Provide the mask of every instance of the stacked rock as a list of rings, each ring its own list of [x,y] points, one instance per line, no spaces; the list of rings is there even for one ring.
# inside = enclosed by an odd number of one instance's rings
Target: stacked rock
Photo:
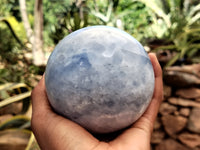
[[[180,67],[170,67],[164,70],[164,84],[165,82],[164,91],[164,95],[165,99],[161,105],[157,119],[154,128],[154,132],[153,132],[151,141],[152,145],[152,149],[159,150],[200,150],[200,64],[195,64],[193,65],[188,65]]]

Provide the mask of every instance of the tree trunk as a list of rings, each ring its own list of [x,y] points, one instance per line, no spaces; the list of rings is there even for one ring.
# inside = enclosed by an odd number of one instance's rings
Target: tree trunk
[[[33,30],[31,28],[28,18],[26,8],[26,1],[24,0],[19,0],[20,8],[20,13],[21,11],[22,20],[24,25],[25,31],[26,29],[26,34],[28,39],[32,46],[34,43],[34,39]]]
[[[42,0],[35,0],[34,15],[34,37],[33,54],[33,63],[38,66],[43,65],[45,65],[45,58],[43,50],[43,7]]]
[[[34,33],[33,30],[31,28],[28,18],[27,12],[26,9],[26,1],[24,0],[19,0],[20,8],[20,10],[23,22],[27,37],[32,46],[33,62],[33,64],[39,66],[44,65],[46,64],[45,57],[43,50],[43,7],[42,0],[35,0],[34,13]]]

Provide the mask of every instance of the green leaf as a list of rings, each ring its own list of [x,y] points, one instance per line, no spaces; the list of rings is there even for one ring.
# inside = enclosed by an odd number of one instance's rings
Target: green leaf
[[[176,49],[176,46],[174,45],[163,45],[165,46],[160,46],[155,49],[154,51],[165,50],[171,50]]]
[[[21,83],[5,83],[7,84],[0,85],[0,92],[1,96],[4,100],[3,99],[0,103],[0,108],[15,102],[23,100],[23,105],[22,112],[20,113],[25,113],[28,109],[30,105],[30,98],[29,98],[31,94],[31,88],[26,85],[27,84]],[[11,97],[9,95],[7,91],[11,91],[13,90],[17,90],[17,91],[16,95],[15,95]],[[22,93],[22,88],[24,88],[28,91],[23,93]],[[17,93],[21,93],[19,94],[17,94]]]
[[[199,49],[198,48],[194,48],[190,50],[187,54],[188,58],[189,57],[195,56],[193,55],[198,52]]]
[[[180,53],[179,53],[173,57],[166,65],[165,67],[168,67],[174,64],[180,57]]]
[[[34,141],[35,138],[33,133],[32,132],[29,140],[29,141],[25,150],[30,150],[31,146]]]
[[[31,133],[31,137],[30,137],[29,141],[25,150],[40,150],[40,148],[35,138],[33,133]]]
[[[22,83],[6,83],[2,85],[0,85],[0,91],[5,90],[11,90],[24,87],[25,88],[29,89],[30,91],[30,89],[26,84]]]
[[[3,130],[11,128],[19,128],[28,122],[30,122],[30,118],[27,117],[22,115],[18,115],[20,116],[15,116],[10,119],[9,119],[6,121],[0,124],[0,130]]]
[[[149,1],[151,0],[140,0],[140,2],[142,2],[148,7],[155,13],[159,16],[163,18],[163,19],[169,28],[171,26],[171,22],[169,17],[170,16],[166,14],[158,4],[159,3],[154,0]]]
[[[0,17],[0,22],[4,22],[6,24],[13,36],[16,40],[21,46],[21,47],[26,48],[26,47],[16,34],[8,20],[4,18]]]
[[[0,99],[5,99],[9,97],[10,97],[7,91],[3,90],[4,91],[0,91]]]
[[[200,4],[197,5],[192,8],[191,9],[188,15],[190,17],[194,16],[196,13],[196,12],[200,10]]]
[[[31,93],[31,91],[29,91],[27,92],[13,96],[3,100],[3,101],[0,102],[0,108],[12,103],[23,100],[24,99],[28,97],[30,97]]]

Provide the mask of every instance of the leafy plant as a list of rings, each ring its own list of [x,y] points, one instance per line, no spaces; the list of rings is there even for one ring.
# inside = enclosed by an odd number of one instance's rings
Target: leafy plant
[[[23,42],[19,39],[21,38],[23,37],[21,37],[19,38],[15,32],[16,31],[18,32],[23,30],[20,29],[22,29],[22,25],[20,28],[20,24],[16,21],[14,17],[11,17],[7,18],[7,19],[2,17],[1,19],[0,17],[0,22],[6,23],[5,24],[8,28],[15,39],[17,43],[18,42],[19,43],[21,47],[25,47],[24,46]],[[16,27],[15,30],[15,31],[14,31],[12,26]],[[24,34],[20,34],[21,36],[25,35],[25,32]],[[17,27],[17,31],[16,29]],[[23,38],[25,38],[24,36]]]
[[[13,11],[13,7],[14,7],[12,2],[10,2],[10,0],[1,0],[0,3],[0,9],[1,7],[0,12],[0,17],[5,17],[6,15],[6,17],[10,15],[11,11],[12,9]],[[12,1],[14,0],[11,0]]]
[[[116,9],[115,9],[114,8],[114,1],[112,0],[102,0],[98,1],[96,0],[92,0],[94,1],[89,1],[88,6],[89,6],[90,16],[92,18],[90,23],[96,25],[107,25],[114,26],[114,24],[116,20],[115,14],[114,13]],[[115,8],[118,6],[116,5],[115,5]]]
[[[148,9],[144,4],[138,1],[126,0],[121,0],[119,3],[118,9],[117,9],[119,13],[118,15],[121,20],[123,24],[123,29],[127,31],[128,33],[133,35],[136,39],[143,43],[145,42],[145,38],[149,37],[149,33],[145,31],[150,28],[149,27],[149,25],[152,21],[152,19],[148,13],[149,10]]]
[[[4,122],[0,123],[0,135],[6,135],[6,137],[13,136],[11,137],[15,136],[18,138],[24,138],[29,139],[29,143],[28,141],[26,149],[27,150],[31,149],[32,145],[32,144],[34,141],[34,137],[30,127],[30,116],[27,116],[26,114],[30,107],[30,100],[31,88],[26,85],[27,84],[21,83],[5,83],[7,84],[0,85],[0,109],[9,105],[10,104],[22,101],[23,105],[22,113],[15,115],[9,119],[5,120]]]
[[[194,56],[197,54],[200,48],[200,43],[199,45],[200,37],[200,4],[195,5],[195,0],[193,4],[187,0],[155,0],[151,1],[145,0],[139,0],[142,2],[151,10],[150,12],[153,19],[153,23],[149,26],[151,29],[153,33],[155,33],[156,37],[162,39],[169,41],[168,43],[172,42],[174,44],[159,47],[156,49],[165,49],[175,51],[178,53],[174,56],[171,61],[168,62],[167,66],[172,65],[178,60],[181,59],[190,58]],[[160,32],[163,31],[165,32]]]
[[[144,37],[147,37],[147,34],[144,29],[148,28],[148,26],[151,21],[150,15],[148,14],[148,10],[147,8],[142,2],[130,0],[101,0],[99,1],[95,0],[91,1],[91,0],[86,4],[88,4],[89,12],[89,24],[92,25],[103,25],[114,26],[118,28],[122,29],[133,35],[138,40],[143,42]]]
[[[23,106],[22,113],[26,112],[28,110],[30,103],[30,99],[26,99],[30,97],[31,91],[30,86],[29,88],[26,84],[22,83],[5,83],[7,84],[0,85],[0,99],[4,99],[1,101],[0,102],[0,108],[4,107],[9,104],[23,100]]]
[[[88,25],[88,17],[87,4],[86,6],[87,1],[83,0],[76,1],[74,0],[68,0],[70,1],[62,0],[57,1],[53,0],[49,1],[48,0],[44,0],[44,18],[45,30],[53,41],[53,43],[56,43],[66,35],[76,30],[86,26]],[[52,4],[53,2],[53,6]]]

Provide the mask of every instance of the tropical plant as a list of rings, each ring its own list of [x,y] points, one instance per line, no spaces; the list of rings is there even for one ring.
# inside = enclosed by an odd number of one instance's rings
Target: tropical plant
[[[148,28],[149,30],[149,25],[152,21],[152,19],[148,13],[148,8],[142,3],[138,1],[126,0],[120,0],[119,5],[117,11],[119,15],[118,15],[121,20],[123,25],[123,29],[133,36],[138,40],[144,44],[145,42],[145,40],[144,39],[149,37],[149,34],[146,32]]]
[[[113,0],[102,0],[98,1],[96,0],[92,0],[94,1],[89,1],[88,4],[89,9],[90,13],[91,20],[90,20],[91,22],[90,23],[94,25],[107,25],[114,26],[115,22],[116,22],[116,18],[114,12],[117,10],[113,8],[115,7],[116,8],[118,4],[118,2],[119,0],[117,2]],[[116,5],[114,5],[114,2],[116,2]]]
[[[89,24],[92,25],[103,25],[114,26],[118,28],[122,29],[126,31],[140,41],[145,42],[141,40],[143,40],[148,35],[144,32],[144,28],[148,28],[149,22],[151,22],[151,20],[150,16],[147,12],[148,10],[144,4],[138,1],[128,0],[101,0],[99,1],[95,0],[91,0],[86,4],[88,4],[89,12]]]
[[[50,37],[53,41],[54,44],[57,44],[60,39],[61,39],[68,34],[76,30],[84,27],[88,25],[88,18],[87,1],[85,0],[71,0],[67,1],[65,0],[61,0],[57,1],[55,0],[47,1],[49,0],[44,0],[44,27]],[[52,4],[53,2],[53,6]]]
[[[30,100],[31,88],[26,85],[27,84],[21,83],[8,83],[0,85],[0,110],[5,108],[12,104],[21,102],[23,106],[21,112],[17,114],[14,115],[10,114],[12,116],[2,122],[0,122],[0,136],[7,138],[12,137],[15,139],[14,137],[21,139],[26,139],[30,141],[27,144],[26,149],[29,150],[34,140],[34,137],[30,127],[30,114],[26,113],[29,111],[30,107]],[[9,145],[7,145],[7,148],[9,148]],[[1,110],[1,114],[2,116],[2,112]]]
[[[15,39],[18,44],[20,44],[21,47],[25,47],[25,46],[21,40],[15,32],[12,26],[18,27],[17,31],[18,30],[19,32],[20,30],[22,34],[19,35],[23,36],[24,35],[23,32],[22,28],[20,27],[22,27],[20,23],[13,17],[10,17],[6,18],[0,17],[0,23],[3,22],[1,23],[5,23],[5,24],[8,28],[10,31],[12,35]],[[4,28],[1,24],[0,27],[0,28]],[[16,30],[16,28],[14,29]]]
[[[16,17],[0,17],[0,42],[1,40],[0,47],[0,63],[1,61],[0,70],[0,74],[1,78],[0,79],[0,83],[3,83],[4,77],[3,78],[4,74],[7,79],[8,76],[6,72],[4,71],[8,69],[8,68],[4,67],[8,65],[8,64],[12,64],[12,65],[16,64],[17,63],[17,59],[20,53],[22,52],[21,49],[27,49],[27,47],[25,45],[26,40],[23,28],[23,25],[14,18]],[[15,66],[11,66],[13,67]],[[19,34],[20,33],[22,34]]]
[[[150,1],[146,0],[139,0],[139,1],[144,3],[150,10],[151,17],[153,18],[153,23],[149,25],[149,27],[155,35],[157,38],[164,39],[169,43],[173,43],[172,44],[164,46],[158,47],[157,49],[165,49],[169,50],[176,51],[177,54],[173,57],[171,61],[168,62],[167,66],[172,65],[178,60],[181,59],[190,58],[194,56],[199,52],[200,46],[199,42],[200,40],[200,5],[197,1],[193,1],[193,3],[187,0],[154,0]]]

